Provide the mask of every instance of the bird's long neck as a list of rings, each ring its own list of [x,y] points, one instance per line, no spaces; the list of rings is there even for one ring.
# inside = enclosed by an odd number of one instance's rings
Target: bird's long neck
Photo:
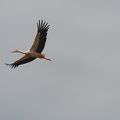
[[[26,52],[20,51],[19,49],[18,53],[25,54],[26,56]]]

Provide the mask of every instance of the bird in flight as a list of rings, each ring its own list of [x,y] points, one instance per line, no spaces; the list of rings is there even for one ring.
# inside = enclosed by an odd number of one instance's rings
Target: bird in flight
[[[46,42],[48,29],[49,29],[49,26],[47,22],[42,20],[40,21],[40,19],[38,23],[37,22],[37,27],[38,31],[37,29],[37,34],[35,38],[34,42],[31,48],[26,52],[24,52],[18,49],[11,52],[14,53],[20,53],[24,55],[23,57],[22,57],[18,60],[10,64],[5,64],[8,65],[12,68],[15,68],[19,66],[20,65],[25,64],[34,60],[37,58],[38,58],[46,60],[51,61],[51,59],[45,57],[45,54],[41,53],[43,50]]]

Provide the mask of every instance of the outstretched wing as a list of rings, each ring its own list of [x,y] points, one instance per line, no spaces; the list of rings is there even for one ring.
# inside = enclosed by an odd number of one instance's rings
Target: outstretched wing
[[[41,20],[42,21],[39,20],[38,24],[37,22],[37,27],[38,29],[37,34],[35,38],[35,40],[30,50],[35,51],[41,53],[44,48],[46,42],[47,36],[47,32],[49,28],[48,22],[47,24],[45,21]]]
[[[19,66],[20,65],[33,61],[33,60],[37,58],[30,57],[26,55],[23,56],[23,57],[11,64],[5,64],[8,65],[12,68],[15,68]]]

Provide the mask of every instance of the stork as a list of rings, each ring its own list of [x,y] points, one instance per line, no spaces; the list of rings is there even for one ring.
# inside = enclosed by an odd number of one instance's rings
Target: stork
[[[18,49],[11,52],[14,53],[20,53],[24,55],[24,56],[19,59],[16,61],[10,64],[5,64],[8,65],[12,68],[14,68],[18,67],[18,66],[32,61],[36,59],[37,58],[43,59],[46,60],[51,61],[51,59],[45,57],[45,54],[41,53],[43,50],[46,42],[48,29],[49,29],[49,26],[47,22],[42,20],[41,21],[39,20],[37,24],[37,30],[38,28],[37,33],[37,34],[35,38],[34,42],[31,48],[26,52],[24,52]]]

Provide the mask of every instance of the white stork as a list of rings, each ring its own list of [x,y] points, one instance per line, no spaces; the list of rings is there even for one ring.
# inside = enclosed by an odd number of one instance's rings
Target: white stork
[[[47,37],[47,32],[49,28],[48,22],[47,24],[45,21],[41,20],[41,21],[39,20],[38,24],[37,22],[37,27],[38,29],[37,34],[35,38],[35,40],[32,46],[28,52],[23,52],[18,49],[14,51],[11,52],[14,53],[20,53],[25,55],[18,60],[11,64],[5,64],[8,65],[12,68],[16,68],[17,67],[20,65],[30,62],[36,59],[37,58],[43,59],[51,61],[51,60],[45,57],[45,54],[41,53],[43,51]]]

